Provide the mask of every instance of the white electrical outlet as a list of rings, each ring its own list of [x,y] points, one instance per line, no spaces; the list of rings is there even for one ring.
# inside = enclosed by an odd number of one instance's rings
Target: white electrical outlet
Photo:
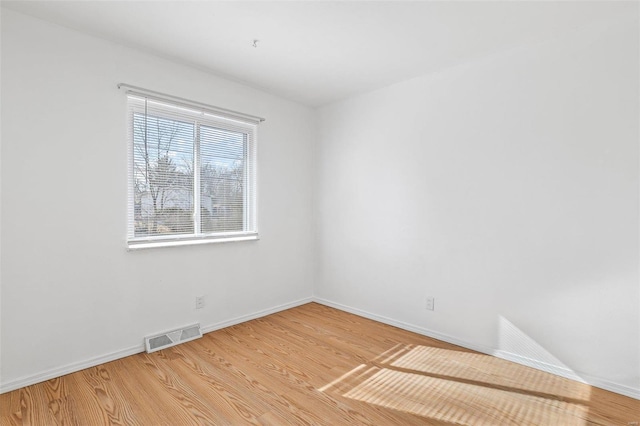
[[[200,309],[204,308],[205,304],[205,296],[197,296],[196,299],[196,309]]]
[[[426,309],[429,310],[433,311],[434,310],[435,302],[435,298],[431,296],[428,296],[426,300]]]

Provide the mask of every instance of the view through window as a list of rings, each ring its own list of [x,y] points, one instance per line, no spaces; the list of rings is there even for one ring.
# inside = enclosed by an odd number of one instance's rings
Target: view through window
[[[256,234],[255,199],[255,125],[233,120],[175,104],[129,95],[130,167],[129,244],[183,240],[219,239]]]

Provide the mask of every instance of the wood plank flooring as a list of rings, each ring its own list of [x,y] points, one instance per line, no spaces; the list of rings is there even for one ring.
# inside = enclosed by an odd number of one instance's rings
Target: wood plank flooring
[[[201,339],[151,354],[139,354],[0,395],[0,425],[189,425],[193,424],[214,425],[501,425],[628,425],[640,421],[640,401],[415,334],[314,303],[207,334]]]

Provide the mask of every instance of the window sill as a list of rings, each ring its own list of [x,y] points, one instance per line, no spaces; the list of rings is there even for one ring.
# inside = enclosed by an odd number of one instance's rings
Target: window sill
[[[164,241],[142,241],[138,242],[134,241],[129,241],[127,247],[128,251],[132,251],[153,248],[196,245],[218,243],[223,243],[243,241],[250,241],[259,240],[258,234],[253,235],[231,236],[226,237],[191,239]]]

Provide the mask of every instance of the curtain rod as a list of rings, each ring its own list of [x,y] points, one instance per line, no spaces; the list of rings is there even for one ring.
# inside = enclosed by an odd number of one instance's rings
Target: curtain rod
[[[219,114],[232,118],[240,118],[257,123],[264,122],[265,118],[260,117],[231,110],[202,103],[175,96],[138,87],[123,83],[120,83],[116,86],[120,89],[124,89],[130,92],[139,94],[144,96],[145,95],[154,96],[163,99],[177,101],[188,106],[196,107],[206,109]]]

